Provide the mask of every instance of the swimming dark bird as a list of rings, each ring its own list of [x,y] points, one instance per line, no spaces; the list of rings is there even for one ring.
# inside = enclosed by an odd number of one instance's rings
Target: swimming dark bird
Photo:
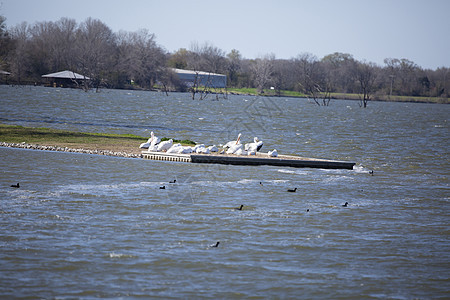
[[[220,243],[220,241],[219,241],[214,245],[209,246],[211,247],[218,247]]]
[[[242,210],[242,209],[244,205],[240,205],[240,207],[239,208],[235,208],[235,210]]]
[[[306,212],[309,212],[309,209],[307,209]]]
[[[173,179],[175,180],[168,182],[171,183],[176,183],[176,179]]]
[[[289,189],[286,191],[291,192],[296,192],[297,188],[293,188],[295,189]]]
[[[20,184],[18,182],[17,185],[11,185],[11,187],[18,188],[20,188]]]
[[[158,188],[162,189],[165,189],[165,186],[161,186]]]
[[[344,202],[346,203],[341,206],[346,207],[348,206],[348,202]]]
[[[374,171],[372,169],[371,171],[370,169],[369,174],[373,176],[374,175]]]
[[[262,187],[263,183],[262,182],[259,183]]]

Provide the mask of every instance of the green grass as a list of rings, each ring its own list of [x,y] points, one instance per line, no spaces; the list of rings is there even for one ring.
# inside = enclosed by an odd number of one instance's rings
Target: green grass
[[[230,93],[248,95],[258,95],[256,88],[230,88],[226,90]],[[282,90],[280,94],[282,94],[279,96],[286,97],[306,97],[306,95],[302,93],[294,91],[284,90]],[[264,89],[264,93],[261,95],[272,96],[278,96],[278,95],[277,91],[269,89]]]
[[[235,88],[231,88],[223,89],[211,89],[211,92],[218,93],[224,93],[226,92],[239,95],[247,95],[278,96],[284,97],[305,98],[309,96],[301,92],[286,90],[282,90],[279,96],[277,91],[269,89],[264,89],[264,93],[258,95],[256,88]],[[403,102],[411,102],[434,103],[439,103],[446,104],[450,103],[449,98],[431,97],[400,96],[378,95],[371,95],[371,100],[378,101]],[[363,96],[359,94],[341,93],[331,93],[331,99],[356,100],[360,100]]]
[[[139,144],[148,140],[148,137],[143,137],[131,134],[88,133],[46,128],[37,128],[0,124],[0,141],[10,143],[20,143],[25,142],[31,144],[54,145],[76,146],[76,145],[85,147],[88,146],[104,148],[138,148]],[[174,139],[175,142],[187,145],[195,145],[194,141],[184,140],[178,140]]]
[[[371,100],[378,101],[406,102],[438,103],[449,104],[449,98],[431,97],[400,96],[378,95],[371,95]],[[331,93],[332,100],[333,99],[360,100],[363,96],[359,94],[337,93]],[[229,88],[226,90],[230,93],[246,95],[257,95],[256,88]],[[300,92],[285,90],[281,90],[281,96],[288,97],[295,97],[304,98],[308,97],[308,96]],[[275,90],[265,89],[262,95],[271,96],[279,96]]]
[[[400,96],[378,95],[371,95],[371,100],[378,101],[406,102],[435,103],[447,104],[450,103],[448,98],[432,97],[426,97],[404,96]],[[339,99],[358,100],[362,99],[362,94],[357,94],[335,93],[331,93],[331,97],[335,99]]]
[[[196,145],[196,143],[190,140],[183,140],[173,139],[172,137],[173,143],[180,143],[180,144],[188,146],[189,145]],[[165,138],[161,138],[161,141],[166,141],[170,139],[171,138],[163,137]]]
[[[44,141],[50,143],[52,142],[57,143],[76,143],[87,144],[117,141],[118,142],[128,142],[137,143],[147,138],[134,135],[124,134],[89,133],[77,132],[47,128],[37,128],[0,124],[0,140],[4,142],[18,143],[22,142],[33,143],[38,143]]]

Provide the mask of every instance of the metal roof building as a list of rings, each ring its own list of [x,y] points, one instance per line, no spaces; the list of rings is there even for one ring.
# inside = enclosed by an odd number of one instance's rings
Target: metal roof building
[[[66,70],[64,71],[59,72],[43,75],[42,76],[42,77],[48,79],[53,87],[77,87],[82,81],[86,80],[90,80],[90,78],[86,76],[74,72],[72,71]]]
[[[59,72],[43,75],[41,76],[44,78],[56,78],[63,79],[82,80],[89,80],[90,78],[86,76],[73,72],[73,71],[66,70],[64,71]]]
[[[227,83],[226,75],[213,73],[209,72],[199,71],[186,70],[173,68],[172,70],[177,74],[179,79],[187,86],[193,86],[197,79],[197,85],[204,86],[215,88],[225,88]]]

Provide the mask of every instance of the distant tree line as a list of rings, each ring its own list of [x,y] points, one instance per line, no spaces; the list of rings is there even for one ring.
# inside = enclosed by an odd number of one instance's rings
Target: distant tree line
[[[443,67],[435,70],[424,69],[407,59],[385,58],[383,67],[370,62],[355,60],[351,54],[343,53],[332,53],[320,59],[311,53],[302,53],[292,59],[276,59],[275,55],[270,54],[254,59],[243,58],[236,48],[228,53],[208,43],[202,44],[192,43],[189,49],[182,48],[171,54],[156,43],[155,35],[144,29],[133,32],[120,31],[116,33],[100,20],[89,18],[79,24],[74,20],[63,18],[55,22],[41,22],[31,25],[24,22],[7,29],[4,16],[0,16],[0,69],[11,72],[10,81],[17,83],[40,82],[43,74],[66,70],[71,70],[90,77],[92,86],[103,86],[111,88],[128,88],[135,87],[151,89],[156,85],[163,86],[170,90],[182,90],[186,88],[177,79],[171,68],[187,69],[226,74],[228,79],[228,86],[238,88],[256,88],[259,93],[263,93],[264,89],[271,88],[280,94],[284,90],[299,91],[311,98],[319,105],[328,105],[332,93],[356,93],[361,95],[363,106],[372,97],[378,95],[402,96],[449,97],[450,79],[449,68]]]

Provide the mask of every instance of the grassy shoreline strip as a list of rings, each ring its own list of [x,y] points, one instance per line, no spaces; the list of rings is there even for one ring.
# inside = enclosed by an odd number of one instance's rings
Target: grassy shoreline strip
[[[149,138],[130,134],[89,133],[47,128],[39,128],[0,124],[0,142],[16,144],[23,144],[38,145],[70,148],[102,151],[123,152],[134,154],[140,154],[142,149],[139,148],[140,143],[146,142]],[[175,139],[174,142],[179,142],[183,144],[195,144],[194,142],[187,140],[180,141]]]
[[[0,124],[0,140],[6,142],[19,143],[23,142],[32,143],[37,143],[41,142],[52,143],[50,142],[61,143],[99,144],[108,144],[115,141],[127,144],[131,143],[135,145],[140,142],[147,140],[147,138],[129,134],[92,133],[80,132],[56,129],[35,127],[25,127],[21,126]]]
[[[408,102],[425,103],[448,104],[450,103],[449,98],[436,97],[428,96],[430,97],[420,96],[401,96],[395,95],[391,96],[387,95],[376,94],[371,96],[372,101],[397,102]],[[264,89],[264,94],[259,96],[266,96],[275,97],[279,96],[283,97],[304,98],[308,98],[308,95],[299,92],[287,90],[281,90],[279,95],[277,90]],[[231,94],[244,95],[249,95],[258,96],[257,88],[228,88],[227,92]],[[358,94],[342,93],[331,93],[331,99],[340,100],[358,100],[362,99],[362,95]],[[226,92],[223,88],[222,92]]]

